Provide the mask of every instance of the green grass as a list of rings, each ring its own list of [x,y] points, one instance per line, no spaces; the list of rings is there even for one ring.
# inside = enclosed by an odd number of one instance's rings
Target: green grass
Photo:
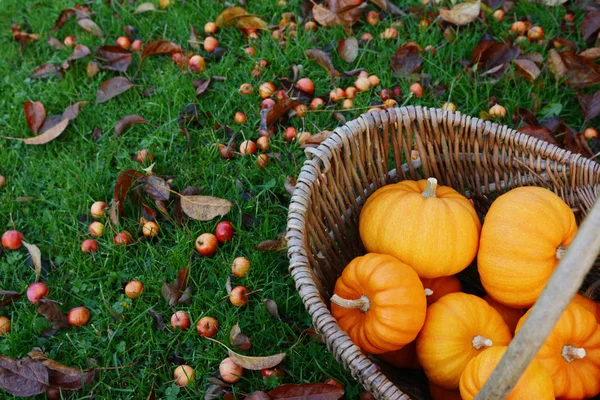
[[[166,57],[150,57],[141,65],[137,54],[129,70],[136,87],[104,104],[93,104],[99,84],[117,73],[104,70],[90,81],[86,74],[86,60],[77,61],[62,80],[31,80],[27,77],[38,64],[64,61],[71,52],[54,50],[44,42],[52,35],[62,39],[70,33],[88,47],[111,44],[122,34],[122,25],[133,25],[144,42],[163,37],[188,47],[190,23],[200,30],[206,21],[214,20],[226,5],[208,0],[177,2],[163,12],[131,15],[135,7],[115,0],[112,8],[103,1],[95,0],[91,5],[106,37],[97,39],[79,29],[74,19],[56,32],[49,32],[61,10],[75,3],[63,0],[33,1],[3,0],[0,15],[2,56],[0,60],[0,122],[2,136],[29,136],[21,104],[28,99],[43,102],[49,115],[61,113],[70,104],[81,100],[90,102],[60,138],[45,146],[29,146],[13,141],[0,141],[0,173],[7,178],[7,184],[0,192],[0,232],[16,226],[30,242],[37,244],[51,267],[46,281],[64,310],[83,304],[93,312],[90,324],[82,328],[62,331],[47,339],[39,335],[49,325],[27,301],[19,301],[0,313],[11,317],[14,331],[0,339],[0,354],[23,358],[32,347],[41,347],[52,359],[84,369],[91,357],[104,367],[120,367],[136,363],[133,367],[102,371],[94,383],[81,392],[65,395],[72,399],[145,399],[153,385],[158,398],[198,399],[226,353],[222,347],[199,337],[194,330],[175,333],[155,330],[147,310],[151,307],[168,319],[175,309],[188,310],[194,323],[206,314],[218,318],[221,328],[216,338],[227,343],[229,330],[237,322],[254,343],[250,355],[263,355],[289,350],[299,339],[300,343],[285,357],[287,372],[284,383],[319,382],[331,376],[346,385],[348,399],[358,398],[359,387],[322,345],[298,334],[311,322],[288,274],[285,254],[256,252],[254,248],[262,240],[273,239],[285,229],[288,198],[284,183],[287,176],[297,176],[305,156],[297,144],[284,143],[280,133],[273,136],[272,151],[279,154],[264,171],[256,168],[254,156],[222,161],[214,144],[228,141],[226,132],[214,129],[215,120],[231,126],[245,138],[258,138],[259,95],[241,96],[237,90],[243,82],[258,83],[291,76],[292,64],[303,65],[304,75],[314,80],[317,95],[326,95],[332,88],[326,71],[304,56],[305,49],[330,47],[346,35],[341,27],[309,33],[300,28],[284,49],[266,33],[255,44],[258,53],[254,60],[243,53],[245,38],[236,28],[221,30],[216,37],[228,51],[220,61],[208,60],[206,72],[195,76],[184,73]],[[405,94],[413,80],[392,77],[389,60],[398,47],[408,41],[435,46],[437,54],[424,56],[423,72],[429,74],[431,82],[450,86],[445,98],[437,99],[428,94],[420,99],[405,98],[404,104],[439,106],[445,101],[453,101],[461,112],[475,116],[489,107],[488,100],[493,96],[510,111],[517,107],[532,109],[535,95],[543,105],[561,104],[561,117],[570,125],[580,129],[583,119],[573,90],[555,82],[546,70],[534,85],[510,72],[499,83],[491,84],[462,72],[461,60],[470,60],[471,52],[485,31],[502,40],[515,18],[525,17],[544,28],[548,38],[557,35],[565,10],[520,2],[504,22],[478,22],[458,29],[456,42],[446,42],[437,23],[422,31],[415,16],[404,19],[398,40],[379,41],[379,33],[392,22],[388,18],[374,28],[360,21],[353,29],[357,36],[369,31],[376,39],[370,48],[361,48],[357,61],[349,65],[332,52],[333,62],[340,71],[364,67],[381,78],[382,87],[400,86]],[[87,237],[88,222],[79,222],[94,200],[109,200],[119,171],[142,168],[130,157],[143,147],[155,153],[154,173],[172,177],[175,191],[190,185],[205,187],[204,194],[227,198],[236,204],[228,216],[238,231],[233,241],[220,247],[214,258],[197,257],[192,247],[196,235],[213,231],[218,221],[188,221],[184,226],[161,220],[162,233],[153,241],[142,241],[125,249],[113,246],[111,230],[99,239],[101,249],[95,260],[80,252],[79,245]],[[34,271],[26,265],[24,252],[6,252],[0,255],[0,289],[22,291],[34,280]],[[232,280],[256,292],[246,308],[233,308],[227,300],[225,286],[232,258],[244,255],[252,261],[252,270],[246,278]],[[187,266],[191,268],[192,305],[170,308],[159,294],[163,281],[173,281],[178,270]],[[270,24],[277,24],[283,12],[301,13],[298,0],[279,8],[274,1],[250,2],[248,10],[263,17]],[[177,121],[180,111],[191,102],[212,116],[189,128],[192,142],[188,151]],[[290,120],[294,127],[314,133],[337,126],[329,111]],[[171,376],[177,362],[183,361],[197,369],[198,381],[177,394]],[[40,41],[24,47],[22,54],[10,35],[10,21],[30,26],[32,32],[41,33]],[[274,382],[265,382],[259,372],[248,371],[233,391],[241,393],[272,387]],[[113,136],[114,125],[123,115],[136,113],[145,117],[150,124],[134,126],[120,137]],[[359,94],[354,105],[363,109],[343,113],[348,120],[355,118],[370,105],[378,103],[375,90]],[[211,76],[226,76],[226,82],[217,82],[197,100],[191,80]],[[145,282],[146,292],[139,300],[125,299],[122,285],[133,278]],[[128,204],[120,227],[138,235],[139,208]],[[273,298],[286,316],[296,322],[292,327],[269,316],[261,299]],[[270,62],[260,80],[250,77],[255,62],[263,58]],[[241,109],[249,116],[245,126],[234,126],[233,113]],[[258,223],[253,227],[243,227],[242,215],[252,215]],[[584,48],[577,29],[565,36]],[[547,48],[533,43],[526,49],[547,55]],[[97,143],[91,137],[93,127],[105,132]],[[156,95],[144,98],[142,91],[156,86]],[[28,195],[35,199],[24,203],[15,200]],[[353,78],[341,81],[342,88],[353,83]],[[577,27],[583,17],[577,12]]]

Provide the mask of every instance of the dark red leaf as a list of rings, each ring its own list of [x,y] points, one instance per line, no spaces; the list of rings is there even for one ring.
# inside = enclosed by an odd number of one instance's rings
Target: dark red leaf
[[[576,131],[565,124],[562,124],[562,131],[565,135],[564,140],[567,147],[571,152],[583,155],[584,157],[591,158],[594,156],[594,153],[589,146],[587,141],[584,137],[582,133]]]
[[[118,95],[119,95],[130,89],[133,85],[127,78],[118,76],[119,77],[114,77],[102,83],[98,89],[96,99],[96,103],[103,103]]]
[[[212,77],[207,78],[209,79],[193,80],[193,85],[196,89],[196,97],[198,97],[207,90],[210,86],[212,82]]]
[[[282,385],[268,392],[268,395],[274,400],[282,399],[293,400],[337,400],[343,397],[344,393],[344,390],[336,386],[323,383],[308,383],[304,384],[288,384]]]
[[[281,118],[288,113],[291,109],[297,105],[296,101],[292,99],[287,98],[275,104],[274,106],[267,109],[261,110],[261,128],[266,130]]]
[[[564,65],[566,71],[567,85],[577,88],[581,88],[600,83],[600,66],[591,60],[580,57],[571,51],[563,51],[558,53]]]
[[[46,318],[46,320],[52,324],[53,329],[58,330],[67,328],[69,326],[67,318],[64,314],[58,307],[57,303],[53,301],[49,300],[41,300],[37,310],[38,313]]]
[[[494,80],[498,80],[503,77],[510,67],[511,62],[520,54],[519,48],[503,42],[487,41],[478,44],[472,54],[471,62],[480,72],[482,76],[489,76]]]
[[[105,60],[108,64],[103,66],[104,69],[109,70],[121,72],[126,72],[129,66],[132,61],[132,53],[129,51],[117,46],[104,46],[97,49],[97,56]]]
[[[329,54],[319,49],[314,48],[305,51],[305,55],[310,59],[314,60],[328,72],[332,80],[333,80],[339,76],[339,72],[335,68]]]
[[[162,295],[165,300],[167,300],[170,306],[174,306],[181,303],[187,303],[191,301],[191,293],[190,289],[188,285],[188,268],[184,268],[178,272],[178,276],[172,284],[167,283],[165,282],[161,290]]]
[[[71,8],[62,11],[59,16],[55,23],[53,28],[50,30],[54,31],[58,30],[61,27],[72,17],[75,15],[75,10]]]
[[[84,386],[90,384],[94,379],[97,371],[96,369],[86,370],[82,370],[66,366],[51,359],[42,353],[40,349],[34,348],[29,354],[31,359],[43,365],[48,370],[49,376],[49,385],[65,390],[79,390]]]
[[[578,98],[580,104],[585,118],[585,122],[589,121],[600,115],[600,91],[598,91],[592,95],[582,94],[578,94],[577,98]]]
[[[528,135],[555,145],[559,147],[559,143],[548,129],[540,126],[535,126],[527,125],[518,129],[519,132],[524,133]]]
[[[258,246],[257,245],[256,250],[261,251],[274,251],[272,252],[280,251],[285,248],[285,242],[281,240],[267,240],[260,242]]]
[[[29,100],[23,103],[23,105],[26,119],[28,126],[32,133],[37,134],[42,126],[46,118],[46,113],[44,105],[40,101],[33,102]]]
[[[145,203],[142,203],[141,209],[141,213],[143,218],[148,221],[153,221],[155,220],[157,216],[157,212]]]
[[[338,40],[337,50],[340,57],[346,62],[351,63],[355,61],[358,56],[358,40],[354,37],[348,37],[350,38]]]
[[[130,114],[132,115],[127,115],[123,117],[119,120],[115,126],[114,130],[115,136],[119,136],[132,126],[136,124],[143,124],[148,122],[142,116],[135,114]]]
[[[392,59],[391,69],[394,77],[405,77],[420,71],[422,64],[422,59],[420,55],[421,47],[417,44],[412,42],[404,45],[396,51]]]
[[[11,395],[21,397],[26,397],[38,395],[44,393],[49,386],[49,374],[47,368],[40,363],[30,359],[19,360],[0,355],[0,389]]]
[[[596,34],[600,29],[600,11],[591,11],[586,14],[581,24],[581,32],[583,40],[587,42],[591,39],[595,40]]]
[[[138,179],[139,182],[144,183],[144,190],[155,200],[165,201],[169,199],[170,195],[170,188],[167,182],[163,179],[155,175],[151,175],[149,176],[145,176]]]
[[[171,54],[177,52],[183,52],[182,48],[178,45],[172,42],[160,39],[150,43],[143,48],[142,55],[142,60],[147,57],[151,55],[156,55]]]
[[[522,122],[528,125],[532,125],[534,126],[539,125],[539,123],[533,112],[525,108],[517,107],[514,112],[513,119],[513,124],[518,127]]]
[[[135,170],[127,170],[122,172],[118,175],[114,190],[113,197],[113,201],[116,206],[115,214],[118,219],[121,215],[123,206],[128,193],[133,183],[138,179],[144,175],[139,172]]]
[[[63,74],[62,69],[58,66],[54,64],[49,63],[45,63],[35,68],[33,72],[29,76],[29,78],[34,79],[45,79],[49,78],[54,77],[61,79],[63,78]]]

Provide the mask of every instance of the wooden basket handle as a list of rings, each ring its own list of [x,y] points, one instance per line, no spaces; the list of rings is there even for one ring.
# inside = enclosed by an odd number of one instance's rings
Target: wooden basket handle
[[[532,308],[529,316],[514,339],[510,343],[506,352],[474,400],[500,400],[505,398],[516,384],[521,375],[533,359],[582,284],[586,275],[591,268],[600,250],[600,200],[597,200],[590,212],[580,227],[576,236],[548,282],[545,288]]]

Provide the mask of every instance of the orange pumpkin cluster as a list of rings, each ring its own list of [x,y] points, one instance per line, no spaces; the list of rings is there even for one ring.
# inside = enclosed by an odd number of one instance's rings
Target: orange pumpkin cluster
[[[536,187],[516,188],[497,198],[489,209],[483,227],[471,202],[452,188],[437,185],[437,180],[431,179],[418,181],[408,180],[381,188],[371,195],[363,207],[359,222],[360,237],[368,253],[351,261],[336,283],[331,308],[340,326],[364,352],[375,354],[382,360],[398,368],[422,368],[430,381],[430,392],[434,399],[473,399],[481,389],[503,355],[514,334],[519,330],[530,313],[525,310],[534,304],[577,232],[575,217],[569,206],[550,190]],[[600,393],[600,304],[578,294],[565,311],[537,355],[506,399],[580,399],[592,397]],[[472,263],[476,256],[481,281],[487,293],[483,298],[462,292],[462,286],[456,275]]]

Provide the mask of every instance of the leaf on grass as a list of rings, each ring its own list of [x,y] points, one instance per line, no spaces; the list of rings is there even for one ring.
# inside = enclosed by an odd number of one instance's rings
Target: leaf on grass
[[[21,241],[28,251],[34,267],[36,274],[36,281],[39,280],[42,268],[41,252],[39,248],[35,245],[29,243],[25,241]]]
[[[114,130],[115,136],[119,136],[127,130],[132,126],[136,124],[144,124],[148,122],[142,116],[135,114],[130,114],[132,115],[127,115],[123,117],[119,120],[115,126]]]
[[[577,88],[581,88],[600,83],[600,65],[588,59],[576,55],[573,51],[569,50],[558,52],[551,48],[549,58],[551,70],[557,78],[566,77],[566,84],[571,87]]]
[[[88,18],[83,18],[85,19],[80,19],[77,23],[82,29],[88,33],[92,34],[94,36],[102,38],[103,37],[103,33],[101,29],[95,22]]]
[[[218,27],[223,27],[234,26],[238,17],[244,16],[249,14],[244,8],[240,7],[230,7],[226,9],[216,18],[215,23]]]
[[[76,44],[73,49],[73,51],[72,55],[67,58],[67,61],[73,61],[87,56],[91,54],[91,53],[90,49],[86,46],[81,44]]]
[[[248,356],[242,355],[237,353],[230,349],[228,349],[228,353],[235,363],[243,368],[251,370],[261,370],[267,368],[272,368],[280,364],[285,357],[287,353],[281,353],[269,356],[258,357]]]
[[[292,109],[297,105],[297,101],[287,98],[278,102],[273,106],[263,110],[261,110],[261,121],[260,125],[261,129],[267,130],[269,128],[278,121]]]
[[[58,330],[67,328],[69,326],[67,318],[63,312],[59,309],[57,303],[48,299],[42,299],[38,307],[37,312],[46,318],[46,320],[52,324],[53,329]]]
[[[274,300],[267,298],[263,299],[267,310],[271,315],[272,316],[277,319],[281,319],[278,309],[278,305],[277,304]]]
[[[0,290],[0,310],[4,307],[13,302],[17,300],[21,297],[24,296],[22,295],[24,294],[13,291]]]
[[[203,221],[208,221],[216,217],[226,215],[230,210],[233,205],[230,201],[212,196],[185,196],[181,195],[181,204],[183,212],[192,219]]]
[[[297,183],[295,177],[291,176],[288,176],[285,181],[284,186],[287,192],[292,196],[295,189]]]
[[[178,45],[172,42],[160,39],[150,43],[146,46],[144,48],[141,56],[142,60],[151,55],[158,55],[171,54],[177,52],[183,52],[182,48]]]
[[[533,82],[539,76],[541,72],[539,67],[532,61],[527,59],[516,59],[514,62],[516,67],[521,73],[528,81]]]
[[[196,89],[196,97],[198,97],[207,90],[210,86],[212,82],[212,77],[207,78],[209,79],[193,80],[193,85]]]
[[[151,317],[152,317],[153,321],[153,325],[156,330],[163,330],[167,327],[166,326],[164,322],[164,317],[153,309],[149,307],[148,312]]]
[[[344,395],[344,391],[343,389],[333,385],[322,383],[307,383],[303,384],[284,384],[268,392],[268,395],[274,400],[282,399],[293,400],[311,399],[312,400],[336,400],[341,399]]]
[[[66,366],[51,359],[41,352],[39,348],[34,348],[29,354],[32,360],[34,360],[42,364],[48,370],[49,376],[49,385],[65,390],[79,390],[93,381],[96,375],[97,371],[96,369],[82,370]]]
[[[235,24],[237,28],[242,29],[255,29],[268,30],[268,24],[260,18],[256,16],[252,15],[243,15],[235,20]]]
[[[34,79],[45,79],[55,77],[59,79],[63,79],[63,73],[61,68],[54,64],[49,63],[45,63],[35,68],[33,72],[29,76],[29,78]]]
[[[20,360],[0,355],[0,388],[12,396],[26,397],[38,395],[44,393],[49,386],[49,371],[40,363],[30,359],[24,359]]]
[[[362,14],[363,9],[367,7],[367,3],[358,2],[353,0],[328,0],[328,7],[325,6],[325,3],[321,4],[314,4],[312,9],[313,17],[318,23],[327,28],[338,25],[351,26],[359,20]]]
[[[181,197],[182,196],[177,196],[175,200],[174,211],[175,216],[179,222],[183,222],[185,219],[185,215],[183,212],[181,204]],[[201,187],[188,186],[179,193],[183,196],[193,196],[198,195],[202,192],[203,188]]]
[[[526,125],[526,126],[521,127],[517,130],[520,132],[555,145],[560,146],[559,142],[555,139],[551,132],[547,128],[539,126]]]
[[[73,120],[76,119],[79,114],[79,113],[84,106],[88,104],[88,102],[86,101],[82,101],[78,102],[68,106],[63,113],[61,117],[63,119]]]
[[[394,54],[391,66],[393,77],[405,77],[420,71],[423,62],[420,54],[421,48],[418,44],[411,42],[399,48]]]
[[[259,244],[256,248],[257,251],[274,251],[272,252],[280,251],[285,248],[285,242],[282,240],[266,240],[259,243]]]
[[[354,37],[350,37],[346,39],[340,39],[338,42],[337,50],[340,57],[345,61],[351,63],[355,61],[358,56],[358,40]]]
[[[46,117],[46,113],[44,105],[40,101],[33,102],[29,100],[23,103],[24,112],[26,117],[27,124],[32,133],[37,134],[40,130]]]
[[[474,21],[478,18],[480,12],[481,4],[479,0],[473,2],[466,2],[456,5],[450,10],[441,9],[439,13],[440,17],[444,20],[453,24],[458,25],[465,25]]]
[[[481,41],[472,52],[471,63],[480,71],[482,76],[490,76],[494,82],[503,77],[509,69],[512,62],[520,53],[520,48],[503,42],[487,41]]]
[[[107,80],[101,84],[98,89],[96,99],[96,103],[103,103],[118,95],[120,95],[134,86],[127,78],[118,76]]]
[[[143,13],[151,11],[156,11],[156,8],[154,4],[149,2],[145,2],[145,3],[140,4],[135,10],[133,13],[134,15]]]
[[[144,176],[143,174],[135,170],[125,170],[118,175],[113,194],[113,206],[111,209],[111,220],[112,218],[112,208],[114,208],[115,217],[117,220],[117,222],[113,221],[117,226],[118,222],[118,219],[121,215],[123,206],[128,193],[133,183],[139,178]]]
[[[155,175],[150,175],[139,178],[139,182],[144,183],[144,190],[155,200],[161,201],[165,201],[169,199],[170,195],[170,188],[168,183],[164,179],[159,177]]]
[[[230,332],[229,338],[230,344],[239,350],[244,351],[248,351],[252,346],[251,340],[244,334],[242,332],[237,322],[232,328]]]
[[[591,39],[596,39],[596,34],[600,29],[600,11],[596,10],[595,11],[591,11],[586,14],[581,24],[581,32],[583,40],[587,42]]]
[[[331,59],[330,54],[319,49],[314,48],[305,51],[305,55],[310,59],[314,60],[328,72],[332,80],[339,76],[339,72],[335,68]]]
[[[87,65],[86,67],[86,71],[88,76],[88,78],[92,79],[95,76],[100,72],[100,69],[98,63],[94,60],[90,60]]]
[[[577,97],[582,109],[585,119],[585,123],[597,117],[600,113],[600,91],[598,91],[592,95],[584,94],[578,94]]]
[[[188,285],[188,268],[184,268],[179,271],[177,277],[172,284],[165,282],[162,287],[161,292],[164,299],[167,300],[170,306],[174,306],[181,303],[186,303],[191,301],[191,290]]]
[[[46,42],[48,43],[48,45],[57,50],[60,50],[66,47],[63,43],[63,42],[54,37],[50,37]]]
[[[132,61],[132,53],[129,51],[118,46],[103,46],[97,49],[97,56],[107,61],[109,63],[103,66],[103,69],[121,72],[126,72],[128,68]]]
[[[39,135],[31,138],[20,138],[8,137],[0,136],[5,139],[22,141],[27,144],[38,145],[45,144],[55,139],[63,133],[69,123],[69,119],[64,119],[56,125]]]
[[[71,8],[67,9],[63,9],[59,16],[56,21],[53,28],[50,30],[55,31],[61,28],[69,19],[75,15],[75,10]]]
[[[312,135],[307,139],[304,142],[301,147],[317,146],[318,145],[333,134],[333,132],[328,130],[324,130],[317,134]],[[343,120],[339,122],[345,123],[345,121]],[[334,119],[336,119],[335,116]]]
[[[595,60],[599,58],[600,58],[600,47],[595,47],[587,49],[586,50],[582,52],[579,56],[587,60]]]
[[[200,49],[200,44],[201,42],[196,30],[192,24],[190,24],[190,37],[188,41],[189,45],[194,49]]]
[[[228,279],[226,281],[225,286],[227,294],[230,295],[232,291],[231,276],[228,276]]]
[[[554,76],[556,80],[562,80],[566,76],[567,70],[565,65],[559,53],[555,49],[551,49],[549,53],[548,62],[548,67],[550,71]]]

